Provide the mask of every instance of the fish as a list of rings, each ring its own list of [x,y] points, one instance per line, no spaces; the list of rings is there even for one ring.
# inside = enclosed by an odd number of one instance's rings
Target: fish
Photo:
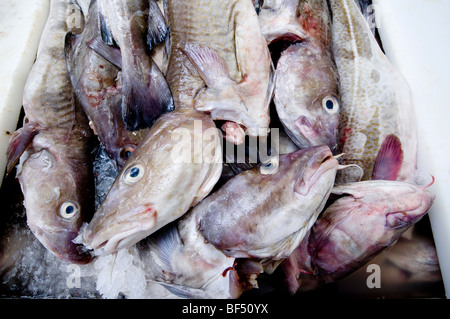
[[[289,45],[286,49],[282,51],[276,63],[276,82],[274,94],[274,101],[279,118],[290,138],[301,148],[305,148],[325,144],[334,152],[336,152],[340,115],[339,79],[335,62],[333,58],[330,27],[330,19],[326,0],[305,0],[298,2],[296,9],[298,22],[304,30],[304,38]],[[286,35],[281,35],[281,39],[285,39]],[[282,41],[278,38],[272,41]]]
[[[159,116],[174,109],[174,104],[172,94],[164,75],[148,53],[155,45],[164,41],[168,32],[163,15],[155,1],[136,0],[132,1],[116,0],[111,1],[97,0],[101,32],[103,42],[97,41],[91,48],[108,60],[121,68],[122,102],[121,110],[125,126],[130,132],[150,127]]]
[[[278,171],[272,175],[267,172],[267,167],[254,169],[238,175],[231,180],[232,185],[226,185],[207,197],[183,216],[129,248],[125,252],[145,275],[148,288],[157,282],[174,295],[181,298],[238,298],[244,292],[257,286],[257,278],[265,269],[265,263],[254,258],[272,259],[282,255],[294,247],[297,234],[291,235],[307,224],[312,225],[314,217],[302,216],[301,221],[296,221],[297,228],[281,231],[275,221],[282,219],[286,223],[293,223],[295,216],[307,206],[317,206],[318,212],[323,201],[320,197],[326,197],[333,184],[333,180],[338,163],[326,145],[312,149],[299,151],[293,154],[282,155]],[[247,246],[257,246],[266,244],[262,240],[263,234],[255,235],[253,229],[260,227],[265,229],[267,238],[277,233],[278,238],[272,238],[273,244],[283,246],[277,249],[262,248],[264,253],[249,252],[245,254],[246,258],[242,258],[242,253],[232,254],[215,244],[204,230],[208,229],[213,233],[219,228],[221,233],[230,232],[224,223],[223,214],[233,217],[230,207],[234,201],[234,207],[246,208],[240,223],[245,217],[245,229],[232,229],[238,240],[248,235]],[[281,199],[285,206],[267,204],[274,195],[288,193],[295,182],[298,186],[297,191],[302,192],[301,188],[308,190],[312,201],[317,200],[321,202],[312,205],[304,198],[298,199],[295,194],[290,194]],[[277,190],[266,192],[267,200],[263,201],[252,200],[248,195],[257,193],[256,190],[269,187]],[[237,181],[241,177],[245,178],[246,184],[252,185],[248,190],[236,189],[232,181]],[[224,198],[223,188],[235,190],[229,197]],[[144,291],[140,297],[148,298],[153,296],[151,291]],[[214,218],[215,227],[211,230],[209,222],[209,218]],[[259,212],[258,216],[247,216],[253,209]],[[286,182],[275,183],[287,175]],[[224,209],[212,211],[212,206]],[[301,201],[306,202],[302,208]],[[220,214],[211,217],[210,214]],[[290,205],[290,210],[285,208]],[[242,178],[239,183],[243,184]],[[292,198],[296,199],[291,203]]]
[[[281,155],[277,159],[250,170],[245,171],[231,179],[218,190],[207,197],[192,209],[193,214],[199,214],[198,222],[198,228],[207,241],[222,251],[228,256],[238,258],[249,258],[277,260],[288,257],[301,241],[309,229],[313,225],[326,202],[333,186],[338,164],[327,146],[323,145]]]
[[[92,255],[81,245],[73,243],[73,239],[77,236],[81,226],[91,218],[94,212],[94,192],[91,160],[92,138],[87,119],[75,96],[66,67],[64,53],[64,39],[67,31],[82,32],[78,27],[70,30],[66,22],[70,0],[52,0],[49,15],[41,39],[36,60],[26,82],[23,97],[23,107],[25,114],[24,125],[13,134],[8,147],[8,170],[12,169],[20,160],[16,172],[24,198],[28,226],[39,241],[50,251],[59,258],[75,263],[83,264],[92,261]]]
[[[313,287],[338,280],[354,272],[386,249],[394,245],[403,233],[427,214],[435,199],[435,195],[425,187],[402,181],[374,180],[367,180],[358,182],[336,185],[333,189],[330,197],[337,196],[336,200],[324,210],[308,234],[285,264],[280,266],[286,275],[286,279],[290,292],[294,293],[299,290],[307,290]]]
[[[416,122],[411,91],[405,78],[392,64],[382,51],[354,0],[345,0],[341,1],[331,0],[330,4],[332,15],[332,30],[333,51],[340,80],[341,114],[337,153],[345,154],[339,159],[343,165],[354,164],[359,166],[339,171],[335,182],[339,184],[362,180],[377,179],[408,181],[413,182],[417,160],[417,141]]]
[[[236,135],[226,133],[225,137],[237,144],[241,144],[245,133],[251,136],[268,136],[270,120],[269,107],[273,92],[273,67],[267,45],[261,32],[256,13],[251,1],[234,0],[230,1],[210,0],[180,1],[168,0],[165,14],[170,28],[170,39],[167,78],[174,97],[175,105],[184,105],[209,114],[213,120],[222,120],[226,122],[224,128],[225,133],[232,128]],[[189,79],[189,82],[178,83],[180,78]]]
[[[103,202],[90,221],[80,233],[78,240],[97,255],[113,253],[121,249],[129,247],[185,214],[189,209],[207,196],[220,177],[222,170],[222,153],[219,132],[209,114],[182,107],[160,117],[149,130],[117,176]]]
[[[440,272],[439,261],[433,239],[417,233],[413,233],[413,237],[409,239],[402,236],[391,249],[386,250],[385,258],[399,269],[404,271],[413,275],[415,280],[419,279],[426,280],[432,280],[436,277],[435,275]]]
[[[75,93],[90,121],[90,125],[99,141],[104,147],[108,155],[113,161],[117,169],[121,169],[142,138],[145,133],[145,129],[137,131],[128,131],[122,118],[122,94],[121,69],[107,60],[89,47],[96,41],[101,41],[99,25],[100,25],[97,1],[93,0],[91,3],[83,32],[77,36],[68,32],[65,42],[65,51],[67,66]]]

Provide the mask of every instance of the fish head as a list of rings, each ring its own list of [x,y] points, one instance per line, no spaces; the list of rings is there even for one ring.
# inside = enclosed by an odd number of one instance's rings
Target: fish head
[[[204,237],[217,248],[223,251],[228,256],[238,258],[244,257],[259,258],[281,258],[294,249],[301,236],[310,228],[322,209],[333,185],[338,163],[327,146],[322,145],[307,149],[303,149],[289,154],[283,154],[278,158],[235,176],[217,191],[205,199],[193,209],[194,213],[199,215],[199,229]]]
[[[378,181],[367,181],[345,184],[336,186],[331,193],[336,194],[345,194],[351,196],[355,201],[355,203],[366,205],[365,213],[368,214],[372,211],[378,215],[380,220],[379,225],[384,225],[385,229],[403,232],[422,218],[428,211],[434,202],[435,196],[429,189],[415,184],[397,181],[387,181],[382,180]]]
[[[322,196],[330,193],[338,167],[338,161],[333,156],[329,147],[325,145],[320,145],[318,146],[312,147],[294,152],[295,156],[301,156],[303,160],[301,165],[298,169],[294,186],[294,190],[297,196],[303,196],[313,200],[317,195]],[[285,154],[288,158],[289,158],[289,154]]]
[[[304,148],[325,144],[333,151],[336,149],[341,107],[338,86],[338,79],[333,62],[328,56],[321,45],[307,40],[298,43],[290,45],[281,55],[278,61],[276,72],[276,84],[274,100],[280,120],[285,128],[286,132],[299,147]]]
[[[132,154],[117,176],[106,197],[90,222],[81,235],[81,240],[85,246],[101,254],[111,253],[136,243],[182,215],[193,205],[203,199],[211,190],[220,176],[222,168],[222,150],[215,124],[208,115],[192,110],[175,110],[158,119]],[[205,141],[205,143],[198,143],[200,149],[192,151],[192,142]]]
[[[92,171],[88,164],[66,153],[67,148],[62,149],[57,145],[49,145],[40,133],[33,141],[34,152],[27,151],[22,157],[18,176],[25,198],[24,205],[26,209],[27,221],[29,228],[40,242],[55,255],[62,259],[75,263],[82,264],[90,262],[93,256],[81,245],[73,242],[83,224],[89,221],[94,212],[94,203],[93,198],[94,192]]]
[[[409,183],[397,181],[378,181],[365,181],[334,186],[332,193],[342,197],[338,199],[327,208],[313,227],[309,238],[308,249],[311,253],[311,257],[315,265],[323,276],[329,280],[334,280],[350,273],[357,269],[386,248],[394,244],[403,232],[421,219],[428,211],[432,205],[435,195],[425,188]]]
[[[126,164],[119,173],[110,189],[108,194],[104,201],[96,212],[93,218],[82,234],[82,241],[87,248],[95,250],[101,250],[105,253],[109,253],[117,251],[124,247],[127,247],[145,237],[144,234],[155,226],[157,216],[157,212],[153,203],[146,201],[145,194],[150,194],[152,190],[150,181],[152,177],[148,158],[137,149],[130,156]]]

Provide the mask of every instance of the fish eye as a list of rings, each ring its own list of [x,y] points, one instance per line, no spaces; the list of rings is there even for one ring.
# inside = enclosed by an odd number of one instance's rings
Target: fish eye
[[[322,100],[322,106],[325,110],[326,111],[331,114],[336,114],[340,109],[340,103],[338,98],[332,95],[326,95]]]
[[[60,215],[61,217],[65,219],[71,219],[78,214],[79,210],[78,204],[74,202],[70,201],[65,201],[60,207],[60,211],[59,209]]]
[[[132,146],[125,146],[125,147],[121,149],[120,153],[120,157],[124,159],[128,159],[134,151],[136,149]]]
[[[144,173],[144,168],[141,164],[137,164],[128,168],[125,172],[123,176],[123,177],[125,183],[130,185],[134,184],[140,180],[143,177]]]
[[[277,157],[273,157],[269,159],[269,161],[262,163],[260,167],[260,173],[263,175],[269,175],[274,174],[277,172],[279,164],[278,162],[278,158]]]

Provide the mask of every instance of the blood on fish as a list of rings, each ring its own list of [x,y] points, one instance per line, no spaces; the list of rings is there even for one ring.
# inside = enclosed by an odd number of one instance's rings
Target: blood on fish
[[[233,267],[229,267],[225,269],[222,274],[223,277],[226,277],[227,273],[235,268]]]

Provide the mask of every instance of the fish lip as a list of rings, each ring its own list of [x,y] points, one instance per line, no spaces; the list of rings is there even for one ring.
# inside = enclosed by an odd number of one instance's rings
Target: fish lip
[[[123,217],[110,221],[106,221],[102,218],[99,226],[95,224],[87,226],[82,235],[82,243],[89,249],[100,252],[100,254],[106,254],[113,253],[123,248],[129,247],[150,234],[152,229],[155,227],[157,218],[157,212],[153,204],[149,203],[139,205],[130,211],[130,213]],[[120,231],[118,232],[113,230],[112,223],[116,225],[120,225]],[[114,217],[116,214],[112,214]]]
[[[309,172],[305,172],[303,176],[303,180],[301,182],[301,190],[296,189],[296,193],[306,197],[310,190],[322,176],[332,170],[336,171],[339,164],[336,158],[334,158],[332,153],[329,147],[325,145],[322,145],[322,151],[314,155],[308,162],[308,167],[312,168]]]
[[[296,128],[297,128],[302,138],[306,140],[311,146],[325,144],[333,151],[337,148],[337,140],[335,130],[334,128],[330,128],[330,132],[326,132],[325,136],[321,138],[317,128],[323,126],[320,124],[315,127],[309,118],[303,115],[293,122]]]
[[[35,236],[41,243],[45,247],[54,255],[63,260],[78,264],[86,264],[92,261],[93,257],[87,249],[82,244],[74,243],[74,239],[77,237],[78,233],[74,231],[63,230],[45,229],[31,226],[30,228]]]

